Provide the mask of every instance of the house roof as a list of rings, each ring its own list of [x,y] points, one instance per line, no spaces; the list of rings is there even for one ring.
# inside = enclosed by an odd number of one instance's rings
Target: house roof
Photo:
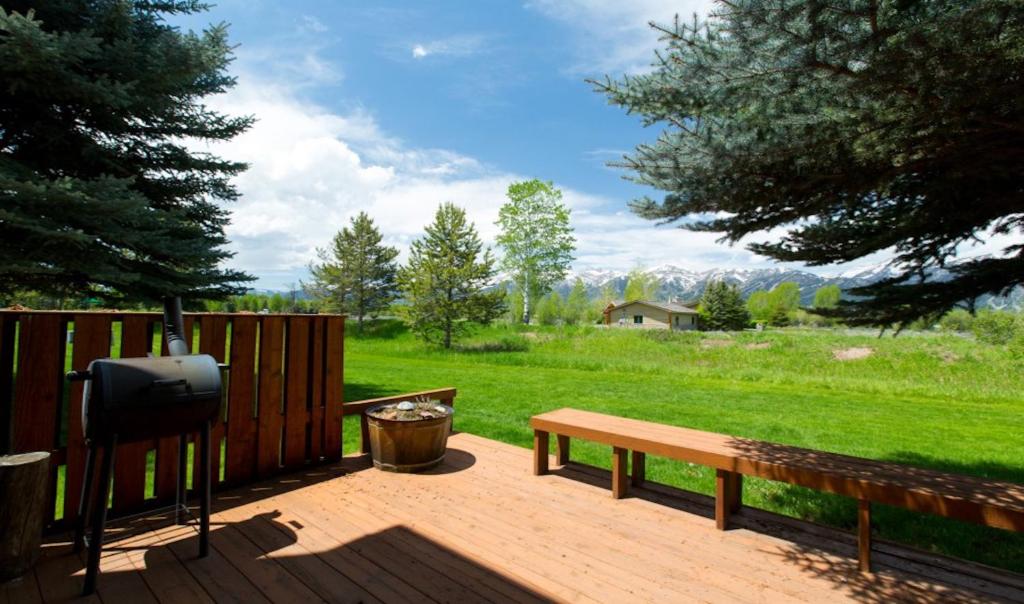
[[[690,307],[675,303],[668,303],[652,302],[644,300],[633,300],[620,303],[616,303],[608,310],[616,310],[634,304],[641,304],[673,313],[688,314],[699,314],[696,310]]]

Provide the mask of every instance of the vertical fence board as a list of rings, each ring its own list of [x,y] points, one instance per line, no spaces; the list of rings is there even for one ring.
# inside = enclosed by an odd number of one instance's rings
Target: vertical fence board
[[[219,363],[225,363],[225,350],[227,338],[227,317],[220,315],[204,315],[199,318],[200,331],[198,352],[202,354],[209,354]],[[211,436],[211,483],[215,487],[219,484],[220,470],[220,445],[225,433],[225,428],[223,420],[225,410],[222,408],[212,427]],[[200,457],[197,453],[194,457],[194,466],[193,475],[198,477]],[[222,400],[226,400],[226,395]],[[198,442],[195,438],[193,442]]]
[[[155,493],[158,500],[164,502],[172,501],[176,492],[178,471],[178,456],[179,436],[171,436],[158,439],[156,448]],[[186,343],[190,352],[193,344],[193,337],[194,317],[185,315],[183,329]],[[163,337],[161,351],[162,356],[168,356],[167,334],[163,331]]]
[[[63,371],[65,360],[65,319],[57,314],[40,315],[22,316],[19,334],[17,368],[14,388],[12,441],[14,452],[41,451],[51,452],[56,448],[59,414],[62,404]],[[56,468],[51,457],[50,474],[47,485],[46,510],[45,515],[48,525],[53,519],[56,493],[55,484]]]
[[[18,348],[18,361],[14,401],[14,431],[13,446],[14,452],[39,451],[51,451],[55,449],[55,437],[57,429],[58,411],[61,406],[61,391],[65,358],[64,318],[57,314],[40,314],[22,316]]]
[[[309,365],[311,386],[309,412],[311,420],[309,433],[310,445],[309,457],[314,462],[319,461],[322,456],[324,432],[324,354],[324,320],[316,320],[311,323],[310,336],[310,354]]]
[[[293,317],[288,320],[285,384],[285,400],[284,467],[289,468],[301,467],[306,460],[307,448],[306,434],[309,417],[307,413],[309,394],[309,353],[310,319],[306,317]]]
[[[235,485],[254,479],[255,471],[257,426],[253,411],[254,406],[256,369],[257,318],[252,316],[235,316],[232,320],[231,351],[230,358],[225,481]]]
[[[280,317],[265,317],[261,323],[258,393],[258,432],[257,471],[260,477],[266,476],[277,472],[280,466],[280,453],[282,421],[281,409],[282,403],[282,359],[284,343],[284,319]]]
[[[0,454],[10,452],[12,445],[12,432],[14,352],[14,339],[18,321],[14,315],[6,315],[0,314]]]
[[[113,491],[113,505],[115,514],[138,509],[143,505],[146,493],[147,453],[153,446],[153,441],[119,444],[115,456]],[[121,358],[145,357],[152,349],[154,317],[140,314],[125,314],[122,319],[121,348]]]
[[[324,386],[325,406],[324,457],[328,460],[339,460],[342,455],[342,405],[344,401],[343,394],[343,358],[344,336],[344,317],[328,317],[325,324],[326,336],[325,352],[326,356],[325,365]]]
[[[69,522],[76,518],[84,470],[86,449],[82,429],[82,398],[84,382],[76,382],[70,385],[67,424],[65,485],[64,496],[64,521]],[[75,313],[74,318],[74,334],[72,358],[72,369],[85,370],[92,360],[110,357],[112,320],[109,314],[87,313]]]

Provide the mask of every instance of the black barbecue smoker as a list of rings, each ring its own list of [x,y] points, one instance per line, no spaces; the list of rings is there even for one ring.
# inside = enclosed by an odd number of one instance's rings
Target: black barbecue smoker
[[[187,342],[191,334],[184,334],[181,301],[177,297],[164,299],[164,327],[168,356],[93,360],[85,371],[73,371],[67,375],[71,381],[84,381],[82,413],[82,423],[87,449],[85,472],[74,537],[74,546],[77,552],[85,545],[87,517],[91,514],[87,569],[82,595],[91,594],[95,589],[100,559],[116,445],[179,435],[177,490],[174,505],[159,511],[173,511],[179,525],[189,513],[186,500],[187,434],[200,433],[198,490],[200,495],[199,557],[207,557],[209,548],[211,425],[220,412],[222,389],[220,368],[213,356],[202,354],[190,355]],[[99,481],[93,501],[88,498],[102,452]]]

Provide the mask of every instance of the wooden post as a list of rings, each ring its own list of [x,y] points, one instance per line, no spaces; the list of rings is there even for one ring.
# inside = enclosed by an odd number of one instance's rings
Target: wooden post
[[[616,499],[620,499],[626,496],[628,490],[628,486],[627,482],[628,478],[627,466],[628,460],[627,456],[628,450],[623,448],[613,447],[612,460],[612,496]]]
[[[869,500],[860,499],[858,509],[858,539],[859,571],[866,573],[871,573],[871,504]]]
[[[570,458],[570,437],[563,435],[557,435],[557,461],[558,465],[564,465],[568,463]]]
[[[549,467],[549,433],[544,431],[534,430],[534,475],[543,475],[548,473]]]
[[[716,525],[719,530],[727,530],[729,523],[729,516],[740,508],[742,493],[742,474],[719,469],[716,472],[716,504],[715,509]]]
[[[0,457],[0,583],[19,576],[31,569],[39,557],[41,540],[47,511],[47,484],[50,467],[50,454],[46,452],[33,452]]]
[[[645,462],[646,456],[644,452],[637,451],[633,450],[632,453],[632,485],[638,487],[642,485],[645,481]]]

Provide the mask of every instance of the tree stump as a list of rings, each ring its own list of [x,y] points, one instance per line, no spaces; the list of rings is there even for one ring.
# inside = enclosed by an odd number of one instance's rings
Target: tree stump
[[[46,489],[50,465],[49,452],[33,452],[0,457],[0,583],[18,577],[32,567],[38,558],[45,519]]]

